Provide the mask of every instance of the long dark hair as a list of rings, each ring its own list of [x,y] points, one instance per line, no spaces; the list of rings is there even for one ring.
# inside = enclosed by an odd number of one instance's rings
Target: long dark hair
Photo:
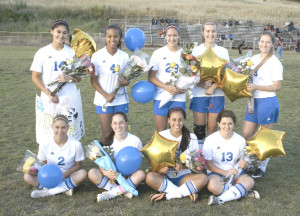
[[[216,119],[219,124],[224,116],[225,117],[231,118],[235,125],[236,123],[236,117],[233,111],[229,110],[224,110],[222,111],[218,114],[217,119]]]
[[[105,35],[106,37],[106,33],[108,29],[114,29],[118,32],[119,36],[119,41],[117,47],[117,48],[121,49],[121,44],[122,34],[122,30],[118,25],[114,24],[107,26],[105,30]]]
[[[191,137],[190,139],[190,134],[189,130],[184,126],[186,125],[183,125],[182,130],[182,137],[180,145],[180,148],[179,148],[181,152],[184,152],[187,148],[189,144]],[[173,112],[178,112],[182,113],[182,114],[185,120],[186,118],[186,113],[182,108],[177,107],[170,109],[168,113],[168,120]]]
[[[112,144],[114,140],[115,131],[114,133],[113,129],[108,136],[104,137],[100,140],[100,143],[104,146],[108,146],[112,145]],[[115,115],[122,115],[126,123],[127,122],[128,122],[127,116],[122,112],[115,112],[112,116],[110,122],[111,125],[112,121],[112,120]]]

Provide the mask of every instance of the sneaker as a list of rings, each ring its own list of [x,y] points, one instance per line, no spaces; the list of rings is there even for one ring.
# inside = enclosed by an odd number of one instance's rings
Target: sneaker
[[[69,190],[64,193],[68,196],[72,196],[74,191],[74,189],[71,189]]]
[[[252,178],[256,178],[254,179],[259,178],[260,178],[264,176],[266,174],[260,169],[256,169],[254,173],[252,174]]]
[[[167,199],[166,198],[166,193],[159,193],[157,194],[151,194],[149,198],[151,202],[152,203],[163,200]]]
[[[255,191],[249,191],[247,195],[246,194],[246,198],[249,198],[260,199],[260,193],[259,195],[258,191],[254,190]]]
[[[112,199],[116,197],[117,196],[109,191],[106,191],[97,195],[97,202],[99,202],[99,203],[103,201]]]
[[[123,194],[123,196],[128,198],[131,199],[133,198],[133,194],[129,192],[125,192],[127,193]]]
[[[31,194],[31,197],[34,198],[40,198],[44,197],[49,196],[48,191],[48,189],[44,189],[40,190],[33,190]]]
[[[192,202],[196,202],[196,201],[198,198],[198,193],[194,193],[190,195],[189,196],[192,201]]]
[[[221,205],[225,203],[217,197],[213,195],[211,195],[208,200],[208,204],[206,205],[217,205],[215,204]]]

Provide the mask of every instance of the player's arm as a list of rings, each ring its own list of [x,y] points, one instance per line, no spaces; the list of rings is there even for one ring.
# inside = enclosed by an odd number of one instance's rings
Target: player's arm
[[[159,80],[160,79],[157,79],[156,75],[157,71],[151,70],[150,70],[148,74],[148,80],[158,87],[162,88],[169,92],[169,93],[173,95],[178,94],[180,93],[180,89],[178,89],[174,86],[170,85],[167,85]]]
[[[235,174],[237,174],[237,170],[234,168],[232,168],[228,170],[224,170],[216,166],[212,163],[212,160],[206,160],[206,164],[209,171],[210,170],[212,172],[217,173],[224,176]]]
[[[109,94],[105,92],[98,81],[98,76],[94,75],[92,75],[91,80],[91,84],[96,90],[97,91],[105,98],[107,102],[109,102],[113,101],[114,97],[114,94]]]
[[[73,173],[81,169],[82,161],[78,161],[80,162],[75,162],[75,165],[71,168],[63,173],[63,178],[65,178],[69,176]]]
[[[118,177],[118,173],[111,169],[107,170],[106,170],[103,168],[99,166],[99,168],[101,171],[103,175],[112,180],[114,180]]]
[[[56,96],[51,96],[51,91],[47,88],[46,87],[40,78],[41,73],[34,71],[32,71],[32,81],[40,90],[46,94],[53,103],[58,103],[59,101],[58,102],[58,97]]]

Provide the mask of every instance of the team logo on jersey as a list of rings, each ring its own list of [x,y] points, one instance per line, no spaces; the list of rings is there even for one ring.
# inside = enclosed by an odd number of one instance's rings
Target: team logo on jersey
[[[103,60],[102,63],[105,63],[107,61]]]
[[[219,151],[220,147],[220,146],[218,146],[217,148]]]
[[[166,60],[166,57],[164,57],[163,60]]]
[[[52,58],[50,55],[48,58]]]
[[[54,152],[51,152],[51,155],[54,155]]]

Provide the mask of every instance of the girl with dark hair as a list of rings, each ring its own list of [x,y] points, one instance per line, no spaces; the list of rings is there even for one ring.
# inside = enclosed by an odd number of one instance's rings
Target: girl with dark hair
[[[40,184],[36,175],[24,174],[24,179],[26,183],[35,187],[36,189],[32,191],[31,196],[33,198],[39,198],[53,195],[66,192],[66,194],[71,196],[73,193],[73,189],[83,182],[87,177],[87,172],[81,168],[82,162],[84,159],[84,152],[80,142],[70,136],[66,135],[69,128],[68,123],[68,118],[63,115],[56,115],[53,120],[52,128],[54,135],[52,139],[49,139],[47,143],[44,143],[39,146],[38,159],[42,161],[46,164],[54,164],[58,166],[61,170],[63,174],[63,182],[56,187],[51,189],[46,189]]]
[[[92,62],[95,67],[95,75],[91,79],[91,83],[95,90],[95,94],[94,103],[96,106],[96,112],[100,120],[101,127],[102,133],[102,137],[106,137],[112,130],[109,124],[113,113],[120,111],[128,114],[128,101],[127,91],[125,87],[130,83],[123,78],[119,78],[118,75],[121,72],[128,61],[129,57],[128,54],[121,50],[122,29],[116,25],[110,25],[105,29],[105,34],[106,46],[92,55]],[[123,86],[116,94],[112,94],[117,86],[117,85]]]
[[[140,149],[142,148],[142,144],[140,139],[136,136],[129,133],[126,130],[128,123],[126,115],[122,112],[117,112],[112,115],[110,124],[112,131],[107,137],[101,140],[101,144],[105,146],[111,146],[114,152],[114,159],[119,151],[125,147],[130,146]],[[118,173],[111,170],[106,170],[101,167],[98,168],[93,168],[88,172],[88,176],[91,182],[92,182],[99,188],[105,189],[106,191],[97,195],[97,201],[100,202],[107,200],[112,199],[121,194],[129,198],[132,198],[132,194],[127,192],[119,185],[108,180],[114,180],[118,177]],[[139,170],[127,177],[127,181],[131,187],[136,188],[145,178],[145,174],[143,170]]]
[[[206,135],[206,126],[207,128],[208,136],[217,130],[217,124],[216,120],[218,113],[224,110],[224,106],[225,102],[224,97],[224,92],[218,87],[217,83],[213,83],[212,80],[201,80],[199,84],[194,87],[192,91],[192,95],[193,97],[190,103],[190,108],[193,112],[194,120],[194,132],[200,142],[202,142]],[[214,52],[219,58],[229,61],[229,55],[227,49],[216,44],[217,32],[217,23],[209,21],[204,23],[202,27],[203,43],[193,49],[192,55],[197,57],[201,55],[210,47],[212,48]]]
[[[180,35],[179,28],[176,24],[169,24],[165,29],[165,37],[167,45],[154,51],[151,57],[150,61],[150,65],[154,67],[149,72],[148,77],[149,81],[158,87],[154,97],[153,106],[153,110],[156,129],[159,132],[167,129],[167,123],[168,125],[167,117],[168,111],[174,107],[180,107],[185,110],[186,104],[186,95],[181,90],[174,86],[165,84],[170,81],[172,77],[172,73],[178,74],[179,70],[180,62],[180,58],[182,50],[179,44]],[[170,101],[160,108],[159,107],[160,102],[165,96],[165,94],[169,94],[173,95],[172,101]]]
[[[233,186],[224,184],[224,180],[226,176],[239,174],[236,168],[237,163],[240,168],[244,169],[248,167],[249,163],[243,160],[242,161],[243,151],[246,146],[246,142],[243,137],[233,131],[236,122],[236,118],[233,112],[228,110],[224,110],[217,115],[217,123],[220,130],[208,136],[205,140],[203,148],[203,152],[206,159],[208,182],[208,190],[213,193],[208,200],[208,205],[223,204],[229,201],[238,199],[245,196],[252,197],[258,199],[260,198],[258,191],[251,191],[248,195],[248,191],[254,187],[254,179],[242,172]]]
[[[51,29],[52,39],[52,43],[38,50],[34,57],[34,59],[30,69],[32,72],[32,81],[41,91],[41,100],[44,102],[42,107],[46,112],[49,105],[58,113],[62,113],[67,114],[65,110],[63,112],[62,107],[59,103],[62,96],[68,96],[72,99],[79,101],[81,107],[81,100],[79,91],[76,87],[75,83],[80,81],[82,79],[71,76],[63,75],[61,71],[61,64],[68,59],[72,60],[75,53],[69,46],[65,45],[65,41],[68,40],[69,27],[67,22],[63,20],[57,20],[52,24]],[[37,142],[40,144],[45,141],[52,137],[52,133],[50,121],[44,128],[44,134],[40,137],[37,133]],[[54,96],[51,96],[51,92],[57,87],[57,84],[48,87],[48,84],[58,78],[58,82],[67,82],[63,88]],[[82,107],[78,110],[78,115],[79,119],[83,119]],[[69,126],[73,129],[73,121],[72,119]],[[53,113],[49,113],[50,117]]]
[[[279,103],[275,92],[281,90],[281,85],[283,78],[283,67],[280,61],[273,53],[273,48],[275,44],[276,40],[274,35],[270,32],[265,32],[260,36],[258,44],[261,53],[254,56],[250,59],[253,63],[252,68],[253,73],[251,75],[254,83],[248,85],[247,88],[248,91],[252,92],[254,99],[254,112],[250,114],[247,107],[247,109],[244,120],[243,131],[242,133],[244,138],[247,140],[253,136],[259,125],[262,125],[272,130],[274,124],[277,123],[279,114]],[[262,161],[259,167],[252,176],[254,178],[259,178],[264,176],[269,158],[264,161]]]
[[[155,190],[157,190],[161,193],[151,195],[150,199],[152,203],[158,201],[165,199],[169,200],[176,198],[181,198],[187,196],[189,196],[194,203],[197,199],[198,193],[202,188],[206,186],[207,182],[207,178],[205,174],[192,174],[190,170],[186,167],[184,165],[182,166],[176,163],[175,168],[171,168],[165,167],[161,168],[158,172],[151,172],[146,175],[146,184]],[[188,131],[188,130],[184,125],[184,121],[186,117],[185,111],[181,108],[176,107],[169,110],[168,115],[168,121],[170,128],[166,130],[159,132],[160,135],[170,140],[180,141],[176,153],[177,158],[182,153],[187,150],[191,152],[198,149],[198,142],[196,136]]]

